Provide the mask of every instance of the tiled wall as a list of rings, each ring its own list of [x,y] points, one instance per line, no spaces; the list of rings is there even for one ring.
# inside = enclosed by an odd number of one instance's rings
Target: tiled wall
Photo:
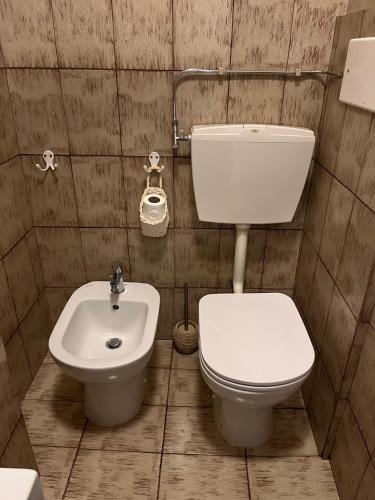
[[[305,387],[305,395],[309,414],[319,451],[330,458],[341,500],[360,500],[373,497],[375,484],[375,315],[374,307],[375,297],[375,127],[374,114],[339,102],[340,82],[332,79],[327,88],[319,151],[313,175],[303,234],[303,240],[295,291],[297,300],[311,334],[317,352],[317,362],[313,373]],[[343,71],[349,39],[375,35],[375,10],[349,14],[337,20],[331,66],[336,71]]]

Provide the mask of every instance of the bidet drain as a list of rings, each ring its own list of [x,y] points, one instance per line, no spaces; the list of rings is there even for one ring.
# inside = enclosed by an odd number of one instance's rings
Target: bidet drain
[[[106,347],[110,349],[115,349],[119,348],[122,344],[122,340],[118,338],[112,338],[106,341]]]

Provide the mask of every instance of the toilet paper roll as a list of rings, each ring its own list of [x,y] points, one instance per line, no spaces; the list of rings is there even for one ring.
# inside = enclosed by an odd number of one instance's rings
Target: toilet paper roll
[[[165,208],[166,200],[163,196],[156,194],[149,194],[144,197],[143,204],[143,213],[146,218],[154,221],[162,218],[165,212]]]

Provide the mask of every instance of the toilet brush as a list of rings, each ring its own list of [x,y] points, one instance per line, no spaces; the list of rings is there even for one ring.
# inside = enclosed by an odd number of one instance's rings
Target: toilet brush
[[[173,340],[175,349],[179,352],[183,354],[190,354],[194,352],[198,347],[198,325],[193,321],[189,319],[188,292],[188,285],[186,282],[184,285],[184,319],[176,324],[174,328],[173,335]]]

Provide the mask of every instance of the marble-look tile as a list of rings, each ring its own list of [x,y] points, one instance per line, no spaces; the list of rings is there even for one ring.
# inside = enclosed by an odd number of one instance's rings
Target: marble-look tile
[[[33,445],[33,449],[42,483],[43,490],[47,500],[61,500],[66,486],[76,453],[76,449],[72,448],[37,446]]]
[[[367,331],[367,335],[361,352],[358,365],[349,396],[350,402],[355,416],[361,430],[369,451],[375,449],[375,390],[374,386],[375,366],[375,331],[370,327]]]
[[[244,284],[244,288],[259,288],[261,284],[266,243],[266,231],[261,229],[257,230],[253,230],[249,231]],[[233,277],[233,263],[235,247],[235,231],[222,229],[221,231],[220,244],[219,280],[219,288],[231,288]]]
[[[66,286],[70,287],[82,285],[86,280],[80,234],[79,228],[37,228],[37,236],[46,286]]]
[[[199,364],[199,352],[198,350],[191,354],[187,355],[179,353],[176,349],[173,349],[172,362],[172,369],[189,369],[198,370],[200,369]]]
[[[248,464],[249,478],[251,495],[254,500],[280,500],[284,499],[313,500],[339,500],[332,472],[328,461],[323,460],[319,457],[285,457],[281,458],[248,458]]]
[[[57,66],[53,20],[49,0],[34,0],[32,3],[21,0],[4,0],[0,6],[0,36],[3,55],[6,66],[25,67],[53,67]]]
[[[173,288],[162,288],[158,287],[157,289],[160,295],[160,305],[158,322],[156,334],[156,339],[171,339],[173,334],[173,330],[175,325],[175,292]]]
[[[57,0],[52,0],[57,53],[60,67],[77,68],[114,68],[113,32],[112,19],[112,9],[110,0],[101,0],[94,2],[76,2],[72,0],[61,2]]]
[[[28,400],[59,401],[72,401],[81,402],[83,399],[83,385],[75,379],[64,373],[57,364],[49,363],[43,363],[40,367],[27,393],[26,398]]]
[[[295,290],[296,296],[299,303],[305,316],[307,316],[312,291],[313,279],[314,277],[317,259],[317,253],[312,245],[306,236],[303,237],[296,279]]]
[[[188,315],[190,320],[195,321],[198,325],[199,321],[199,302],[201,298],[209,294],[217,293],[217,290],[212,288],[195,288],[189,287],[188,292]],[[174,318],[176,323],[184,319],[184,289],[175,287],[174,291],[175,295],[175,309]]]
[[[352,210],[354,199],[354,195],[349,191],[339,182],[335,179],[333,179],[327,207],[319,254],[334,278],[336,278],[338,272],[348,226]]]
[[[72,166],[80,227],[81,226],[106,227],[117,227],[126,226],[126,207],[124,195],[123,176],[122,162],[120,157],[72,157]]]
[[[128,240],[130,261],[131,277],[131,281],[145,282],[160,287],[174,287],[174,234],[172,229],[168,230],[167,235],[162,238],[150,238],[143,235],[140,229],[128,229]]]
[[[370,324],[366,322],[357,322],[357,326],[355,331],[354,336],[347,363],[342,383],[340,390],[340,398],[348,398],[348,395],[352,386],[352,383],[355,375],[363,345],[368,334],[368,330],[372,328]]]
[[[35,164],[40,162],[40,156],[32,155],[26,155],[22,157],[23,168],[30,204],[34,225],[39,226],[74,226],[78,225],[77,211],[72,175],[72,171],[69,157],[63,156],[54,157],[58,166],[55,171],[42,172],[35,168]]]
[[[5,69],[1,69],[0,72],[0,162],[2,163],[16,155],[19,151],[18,143],[15,125],[12,111],[11,102]]]
[[[200,370],[180,369],[172,369],[171,374],[168,401],[168,405],[171,406],[212,407],[212,394],[210,390],[203,380]]]
[[[41,69],[8,69],[7,74],[19,144],[21,153],[31,153],[40,155],[47,148],[51,150],[56,154],[65,154],[69,152],[64,110],[60,84],[60,78],[57,70]]]
[[[174,64],[176,69],[197,68],[208,68],[229,67],[230,58],[232,19],[232,2],[228,0],[207,0],[203,2],[196,0],[174,0],[173,5],[174,30],[173,34],[174,50]]]
[[[116,264],[120,264],[124,273],[125,279],[129,280],[129,257],[127,243],[127,236],[126,229],[120,228],[80,228],[81,235],[87,282],[101,280],[108,281]]]
[[[163,406],[142,406],[140,411],[135,418],[123,425],[112,427],[101,427],[89,422],[85,430],[80,447],[80,449],[93,449],[134,452],[150,452],[154,453],[161,452],[163,441],[165,417],[166,408]]]
[[[342,258],[338,274],[338,286],[356,317],[360,317],[367,289],[371,276],[375,255],[375,241],[373,237],[375,229],[375,215],[356,198],[353,208],[343,252]],[[369,319],[366,317],[360,318],[364,320]]]
[[[43,269],[41,263],[36,235],[36,230],[34,226],[26,235],[26,241],[29,252],[32,267],[36,285],[39,294],[44,290],[45,286],[44,282]]]
[[[205,500],[214,499],[225,499],[248,500],[249,496],[246,472],[246,463],[243,457],[196,456],[180,455],[164,455],[161,470],[159,497],[162,500],[174,500],[195,499]]]
[[[293,230],[271,230],[267,232],[265,253],[264,256],[264,265],[261,284],[262,288],[283,288],[287,289],[293,288],[294,284],[301,239],[301,231]]]
[[[25,424],[24,419],[21,417],[18,422],[16,427],[0,459],[0,465],[3,467],[22,468],[38,470],[37,464],[33,452]]]
[[[142,9],[137,0],[113,0],[114,31],[115,37],[116,67],[122,69],[143,69],[162,70],[172,69],[172,0],[147,0],[142,2]]]
[[[9,369],[12,377],[12,381],[15,393],[15,396],[20,404],[29,388],[30,384],[32,380],[29,366],[21,336],[18,329],[13,335],[5,347]]]
[[[73,292],[74,292],[75,288],[46,288],[46,292],[47,300],[49,308],[49,312],[51,321],[51,327],[55,327],[54,326],[67,302]]]
[[[123,155],[148,155],[152,150],[157,151],[162,155],[171,155],[172,137],[172,73],[163,71],[119,71],[118,76],[118,87],[120,112],[122,150]]]
[[[357,196],[362,200],[373,210],[375,210],[375,141],[375,121],[374,119],[370,133],[370,140],[367,149],[357,189]]]
[[[6,343],[10,337],[17,327],[18,323],[13,303],[8,284],[3,263],[4,262],[0,261],[0,333],[1,331],[0,338],[2,335],[3,342]]]
[[[298,391],[290,397],[285,401],[277,405],[275,408],[280,409],[300,409],[305,408],[305,405],[302,393],[301,391]]]
[[[42,484],[43,492],[47,500],[61,500],[63,497],[67,482],[67,479],[63,478],[59,478],[48,476],[42,476],[41,474],[40,479]]]
[[[115,500],[120,499],[156,498],[157,494],[160,463],[160,455],[152,453],[144,453],[97,450],[80,450],[77,456],[68,485],[65,498],[69,500],[81,500],[95,498]]]
[[[24,400],[22,407],[22,411],[26,424],[30,439],[32,445],[65,447],[76,448],[80,440],[86,420],[83,413],[82,403],[74,402],[57,402],[34,400]]]
[[[175,271],[175,276],[176,286],[183,286],[185,282],[194,287],[216,287],[218,283],[219,253],[220,233],[219,229],[175,229],[175,260],[177,264]]]
[[[247,456],[306,456],[317,455],[317,449],[306,412],[302,409],[274,409],[274,428],[273,433],[270,439],[260,447],[253,449],[247,449]]]
[[[368,465],[370,458],[349,404],[347,404],[344,412],[341,426],[339,430],[331,456],[330,461],[333,473],[341,500],[351,500],[353,499]]]
[[[38,294],[29,252],[25,237],[7,254],[7,255],[4,259],[4,265],[9,285],[9,289],[12,296],[17,316],[19,321],[23,319],[36,299]],[[27,282],[27,286],[22,285]]]
[[[157,368],[149,368],[148,371],[146,391],[143,403],[146,405],[165,405],[167,401],[168,390],[169,376],[169,369]]]
[[[75,69],[71,70],[60,70],[62,88],[67,121],[70,150],[71,154],[102,155],[115,155],[121,153],[119,115],[118,114],[118,100],[116,78],[115,72],[110,70],[86,70]]]
[[[172,340],[156,340],[154,344],[152,356],[149,362],[149,367],[156,368],[165,368],[169,369],[171,365],[172,353]]]
[[[373,496],[375,489],[375,468],[371,461],[370,461],[368,465],[364,476],[362,480],[356,496],[356,500],[371,500]]]
[[[0,197],[0,227],[2,228],[0,232],[0,255],[4,256],[32,226],[32,221],[27,194],[26,187],[24,181],[21,161],[19,155],[17,157],[1,165],[0,172],[0,186],[2,195]]]

